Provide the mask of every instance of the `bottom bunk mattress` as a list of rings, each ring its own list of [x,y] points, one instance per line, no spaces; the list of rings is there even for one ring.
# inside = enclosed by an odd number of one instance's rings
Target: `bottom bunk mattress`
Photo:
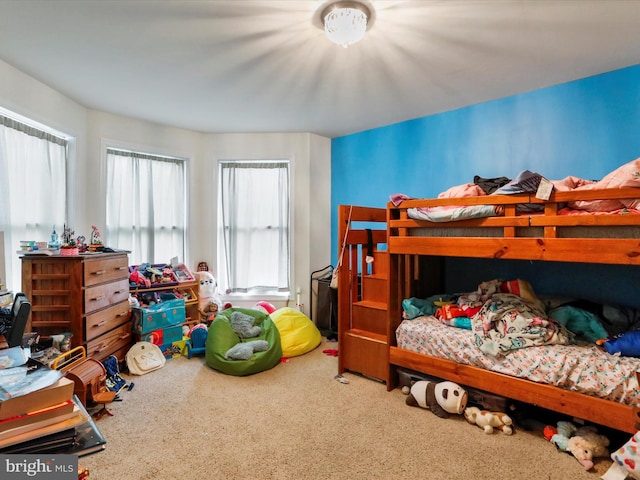
[[[407,350],[525,379],[539,383],[548,384],[585,394],[633,406],[640,405],[640,389],[636,374],[640,369],[640,359],[608,354],[595,345],[543,345],[517,349],[505,356],[496,357],[484,354],[474,343],[472,331],[446,325],[433,316],[422,316],[409,320],[402,321],[396,331],[397,347]]]

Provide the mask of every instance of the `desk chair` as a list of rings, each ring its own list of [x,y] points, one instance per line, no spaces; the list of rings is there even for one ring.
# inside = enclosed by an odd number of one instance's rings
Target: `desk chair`
[[[10,347],[21,346],[23,336],[31,309],[31,305],[24,293],[16,293],[11,310],[12,322],[8,332],[4,335],[9,348]]]

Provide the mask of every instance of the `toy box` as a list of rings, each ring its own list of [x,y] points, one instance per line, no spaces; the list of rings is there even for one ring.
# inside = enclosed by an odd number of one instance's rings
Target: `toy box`
[[[155,330],[145,333],[135,333],[135,342],[146,341],[159,346],[169,343],[171,343],[182,340],[182,327],[181,323],[176,325]]]
[[[185,299],[172,299],[144,308],[134,308],[132,311],[134,333],[144,334],[152,332],[156,330],[181,324],[186,321]]]

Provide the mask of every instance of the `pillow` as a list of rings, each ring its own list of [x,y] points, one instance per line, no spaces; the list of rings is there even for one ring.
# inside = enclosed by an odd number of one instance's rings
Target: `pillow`
[[[576,188],[576,190],[584,190],[612,188],[640,187],[640,158],[623,165],[605,176],[602,180]],[[572,208],[590,211],[611,211],[625,207],[627,208],[636,209],[640,208],[640,200],[636,199],[624,199],[622,200],[601,200],[570,202],[569,206]]]
[[[288,307],[284,307],[275,311],[270,315],[280,334],[283,353],[283,357],[291,357],[304,354],[314,349],[321,343],[322,337],[320,332],[314,323],[303,313],[295,309]]]

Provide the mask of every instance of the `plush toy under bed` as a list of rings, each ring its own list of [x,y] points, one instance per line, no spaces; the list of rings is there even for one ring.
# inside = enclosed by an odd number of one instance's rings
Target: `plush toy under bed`
[[[282,356],[281,338],[278,329],[268,314],[254,309],[230,308],[218,313],[209,329],[206,346],[205,359],[208,366],[229,375],[242,376],[257,373],[272,368],[278,364]]]

